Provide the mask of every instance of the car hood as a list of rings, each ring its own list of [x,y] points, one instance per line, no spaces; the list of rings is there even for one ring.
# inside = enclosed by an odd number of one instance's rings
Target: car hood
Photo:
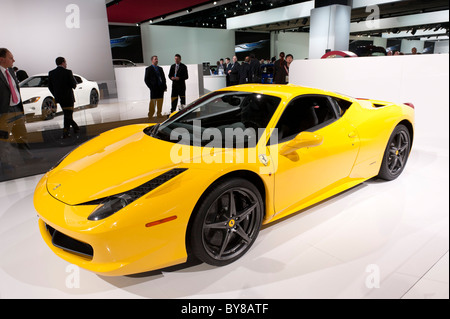
[[[57,199],[69,205],[77,205],[128,191],[144,184],[154,178],[178,166],[171,159],[171,150],[175,144],[152,138],[142,131],[147,126],[138,126],[120,130],[100,136],[88,142],[74,151],[55,169],[49,173],[47,180],[47,188],[50,194]],[[131,133],[137,128],[138,132]]]

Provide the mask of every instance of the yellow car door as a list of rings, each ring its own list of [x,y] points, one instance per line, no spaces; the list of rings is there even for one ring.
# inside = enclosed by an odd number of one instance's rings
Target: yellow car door
[[[328,192],[343,183],[350,173],[357,157],[359,148],[359,137],[353,126],[340,116],[330,97],[318,95],[296,98],[287,106],[280,119],[277,126],[279,135],[278,154],[271,154],[272,158],[277,157],[274,162],[276,166],[275,177],[275,189],[274,194],[275,216],[289,214],[295,209],[321,195]]]

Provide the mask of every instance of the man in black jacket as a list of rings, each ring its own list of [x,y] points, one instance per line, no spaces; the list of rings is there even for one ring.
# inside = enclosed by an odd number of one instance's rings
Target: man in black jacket
[[[168,78],[172,81],[172,95],[171,93],[172,102],[171,111],[172,113],[176,111],[178,103],[178,97],[180,97],[181,103],[180,109],[183,109],[186,105],[186,84],[185,82],[188,78],[188,70],[186,65],[181,62],[181,57],[178,53],[175,56],[175,63],[171,66]]]
[[[227,70],[228,75],[229,73],[230,82],[230,86],[238,85],[239,83],[239,68],[240,66],[237,60],[237,56],[233,56],[233,62],[228,65]]]
[[[73,119],[74,105],[75,99],[73,90],[77,87],[77,83],[73,75],[72,71],[67,69],[67,63],[64,57],[58,57],[55,62],[56,62],[57,68],[49,72],[49,89],[56,101],[56,102],[60,104],[64,114],[64,123],[63,138],[70,137],[70,127],[72,126],[76,134],[79,130],[79,127]]]
[[[167,89],[166,81],[164,72],[162,68],[158,66],[158,57],[153,55],[152,60],[152,65],[146,68],[145,76],[144,80],[146,84],[150,90],[151,98],[148,115],[149,119],[153,118],[155,111],[156,106],[157,108],[157,117],[161,119],[162,115],[163,103],[164,93]]]
[[[251,54],[250,57],[250,62],[249,81],[247,82],[252,83],[257,83],[261,84],[262,79],[262,75],[261,66],[259,60],[257,60],[254,54]]]

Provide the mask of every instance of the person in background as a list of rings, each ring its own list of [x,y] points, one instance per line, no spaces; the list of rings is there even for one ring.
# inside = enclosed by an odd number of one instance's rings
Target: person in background
[[[20,70],[16,67],[13,68],[16,74],[17,78],[19,81],[20,82],[21,82],[28,78],[29,77],[26,71],[22,70]]]
[[[3,170],[12,168],[17,163],[12,157],[13,148],[10,148],[9,143],[15,143],[21,154],[19,154],[26,163],[34,163],[34,159],[31,153],[27,140],[27,133],[25,125],[25,121],[23,105],[21,97],[19,82],[13,69],[13,65],[15,61],[12,53],[7,48],[0,48],[0,162]]]
[[[285,84],[287,83],[286,78],[288,74],[287,63],[285,59],[285,53],[281,51],[280,55],[280,59],[275,62],[274,65],[274,84]]]
[[[171,96],[172,100],[171,113],[175,112],[177,108],[178,102],[178,98],[180,98],[181,102],[180,110],[181,109],[185,108],[186,104],[186,85],[185,81],[189,78],[187,66],[181,62],[181,57],[178,53],[175,56],[175,64],[172,65],[169,72],[169,79],[172,80],[172,92]]]
[[[220,59],[217,64],[217,75],[223,75],[225,74],[225,70],[226,66],[224,64],[224,60],[222,59]]]
[[[151,120],[154,116],[156,108],[157,110],[157,118],[162,118],[162,113],[164,97],[164,92],[167,91],[167,87],[166,80],[164,72],[162,68],[158,66],[158,56],[152,56],[151,61],[152,61],[152,65],[146,68],[144,80],[147,86],[150,90],[151,99],[149,105],[149,109],[148,118]]]
[[[250,73],[250,58],[251,57],[247,56],[244,61],[239,67],[238,73],[239,75],[239,84],[244,84],[249,83]]]
[[[294,59],[293,55],[292,54],[288,54],[286,57],[286,61],[288,69],[289,71],[289,68]]]
[[[226,85],[227,87],[230,86],[230,76],[228,71],[230,70],[229,68],[231,64],[230,58],[227,57],[225,60],[225,70],[224,70],[226,77]]]
[[[230,82],[230,86],[238,85],[239,83],[239,71],[240,65],[237,60],[237,56],[233,56],[233,61],[228,65],[227,70],[228,75],[229,73]]]
[[[67,69],[67,63],[64,57],[58,57],[55,61],[57,67],[53,70],[49,72],[49,89],[56,101],[56,103],[60,103],[64,116],[64,121],[63,138],[67,138],[70,137],[70,127],[73,127],[75,135],[80,129],[73,117],[75,98],[73,90],[78,86],[71,70]]]
[[[287,56],[286,54],[286,61],[287,71],[286,82],[289,83],[290,66],[294,59],[293,55],[292,54],[288,54]]]
[[[249,78],[248,82],[251,83],[260,83],[261,85],[262,75],[261,66],[259,61],[256,58],[254,54],[251,54],[250,57],[250,61],[249,63],[250,67],[249,74]]]

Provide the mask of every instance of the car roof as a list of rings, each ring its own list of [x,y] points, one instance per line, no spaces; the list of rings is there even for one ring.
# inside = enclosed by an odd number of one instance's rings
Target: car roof
[[[285,85],[269,84],[245,84],[224,88],[218,91],[235,91],[250,92],[264,94],[274,95],[282,97],[286,99],[290,99],[296,96],[301,95],[314,94],[329,95],[341,97],[345,97],[340,94],[324,90],[306,87],[290,84]],[[345,96],[348,100],[351,97]]]

